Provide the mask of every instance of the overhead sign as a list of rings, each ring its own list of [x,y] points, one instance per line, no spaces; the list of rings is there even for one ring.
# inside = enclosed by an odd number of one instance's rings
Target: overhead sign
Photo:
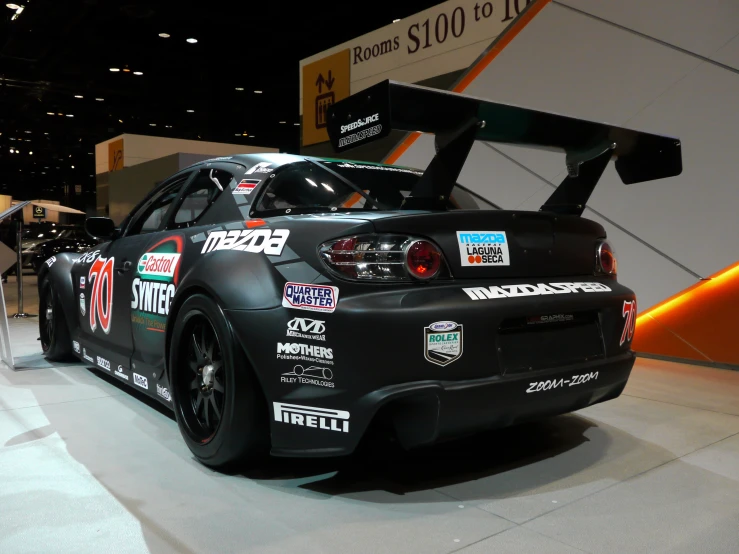
[[[40,206],[34,205],[33,208],[33,217],[36,218],[46,218],[46,210],[45,208]]]
[[[306,68],[338,52],[349,52],[351,93],[355,93],[386,79],[413,83],[469,67],[491,43],[518,15],[532,0],[450,0],[443,3],[302,60],[303,74],[302,90],[303,96],[302,109],[305,123],[307,102],[305,98],[312,84],[305,72]]]
[[[115,141],[108,143],[108,171],[110,172],[122,170],[124,166],[124,142],[122,138]]]
[[[303,146],[328,141],[326,114],[329,106],[338,101],[349,96],[350,92],[350,53],[348,49],[328,56],[303,67],[302,72],[303,89],[302,94],[303,99],[302,142]]]

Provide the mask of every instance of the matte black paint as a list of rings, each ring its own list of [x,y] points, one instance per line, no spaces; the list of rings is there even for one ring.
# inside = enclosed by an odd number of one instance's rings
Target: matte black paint
[[[465,432],[568,411],[618,396],[626,382],[634,360],[628,344],[618,345],[624,323],[623,302],[634,298],[633,292],[613,279],[594,275],[596,241],[606,235],[601,225],[582,218],[541,213],[501,211],[432,213],[424,212],[363,212],[274,216],[259,222],[243,216],[242,207],[258,200],[264,180],[243,204],[244,198],[230,194],[247,169],[264,160],[289,163],[302,158],[286,155],[247,155],[197,164],[177,175],[218,166],[234,173],[234,179],[198,224],[190,228],[127,237],[128,219],[122,226],[122,237],[94,248],[104,257],[115,256],[114,295],[111,333],[91,332],[87,316],[81,317],[79,305],[79,277],[88,274],[91,263],[75,263],[80,254],[60,253],[51,267],[43,266],[38,285],[47,277],[56,284],[72,336],[93,360],[100,356],[110,361],[112,375],[119,364],[132,387],[134,372],[148,378],[148,389],[136,389],[171,407],[171,403],[157,393],[158,388],[170,389],[166,365],[170,326],[151,341],[146,352],[131,337],[131,269],[125,270],[124,262],[137,263],[142,254],[166,236],[183,235],[177,290],[170,307],[169,322],[176,318],[178,307],[189,294],[202,291],[217,301],[245,351],[271,408],[274,401],[351,412],[348,434],[277,422],[270,412],[272,453],[287,456],[350,454],[374,419],[389,418],[405,445],[416,445]],[[425,284],[357,283],[332,277],[317,256],[319,244],[340,237],[371,232],[400,232],[431,239],[441,247],[454,278]],[[593,311],[597,316],[606,358],[521,374],[506,374],[497,351],[498,326],[508,318],[575,311]],[[292,342],[332,348],[334,388],[281,383],[280,378],[298,363],[276,358],[277,342]],[[214,229],[289,229],[290,234],[281,256],[224,250],[201,254],[205,236]],[[505,230],[510,236],[511,267],[461,267],[455,234],[457,230]],[[319,313],[281,307],[286,273],[299,266],[313,273],[313,282],[340,287],[339,304],[334,313]],[[461,289],[465,287],[561,281],[602,282],[612,291],[474,301]],[[423,355],[423,329],[432,322],[450,320],[464,325],[464,352],[458,360],[443,367],[428,362]],[[573,387],[526,395],[529,381],[599,371],[598,379]],[[287,323],[296,317],[325,321],[325,341],[286,337]],[[87,281],[85,291],[88,308],[92,285]]]

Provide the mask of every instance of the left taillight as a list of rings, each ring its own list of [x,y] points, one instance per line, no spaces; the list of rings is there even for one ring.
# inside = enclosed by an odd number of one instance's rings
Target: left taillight
[[[448,274],[441,250],[431,241],[404,235],[369,234],[340,238],[322,244],[319,248],[319,254],[323,262],[330,271],[340,277],[362,281],[428,281]]]

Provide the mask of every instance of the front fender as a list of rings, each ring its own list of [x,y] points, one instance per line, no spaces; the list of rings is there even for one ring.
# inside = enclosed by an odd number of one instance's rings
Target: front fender
[[[38,273],[37,283],[39,298],[41,297],[41,288],[45,279],[48,278],[55,290],[62,307],[68,328],[72,334],[77,327],[77,322],[75,318],[75,300],[74,287],[72,275],[72,269],[76,261],[81,255],[78,253],[61,253],[54,256],[41,265],[41,268]],[[52,259],[54,260],[51,264],[47,263]]]

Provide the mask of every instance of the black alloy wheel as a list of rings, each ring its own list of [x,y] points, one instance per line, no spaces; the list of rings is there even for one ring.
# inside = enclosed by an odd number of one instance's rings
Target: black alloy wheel
[[[234,338],[232,329],[219,306],[206,295],[196,294],[187,298],[175,314],[170,314],[173,327],[169,351],[169,383],[178,425],[186,443],[196,458],[204,464],[219,469],[259,459],[266,453],[269,442],[267,406],[260,387],[242,347]]]
[[[225,402],[226,379],[220,343],[214,329],[207,317],[196,314],[190,321],[185,335],[189,337],[186,358],[192,379],[188,385],[187,379],[178,380],[178,392],[183,402],[190,401],[190,410],[185,410],[187,423],[194,437],[204,444],[213,438],[221,421]]]
[[[42,350],[47,358],[53,361],[66,361],[74,359],[70,335],[64,313],[56,291],[50,280],[46,278],[42,283],[39,307],[39,333]]]

